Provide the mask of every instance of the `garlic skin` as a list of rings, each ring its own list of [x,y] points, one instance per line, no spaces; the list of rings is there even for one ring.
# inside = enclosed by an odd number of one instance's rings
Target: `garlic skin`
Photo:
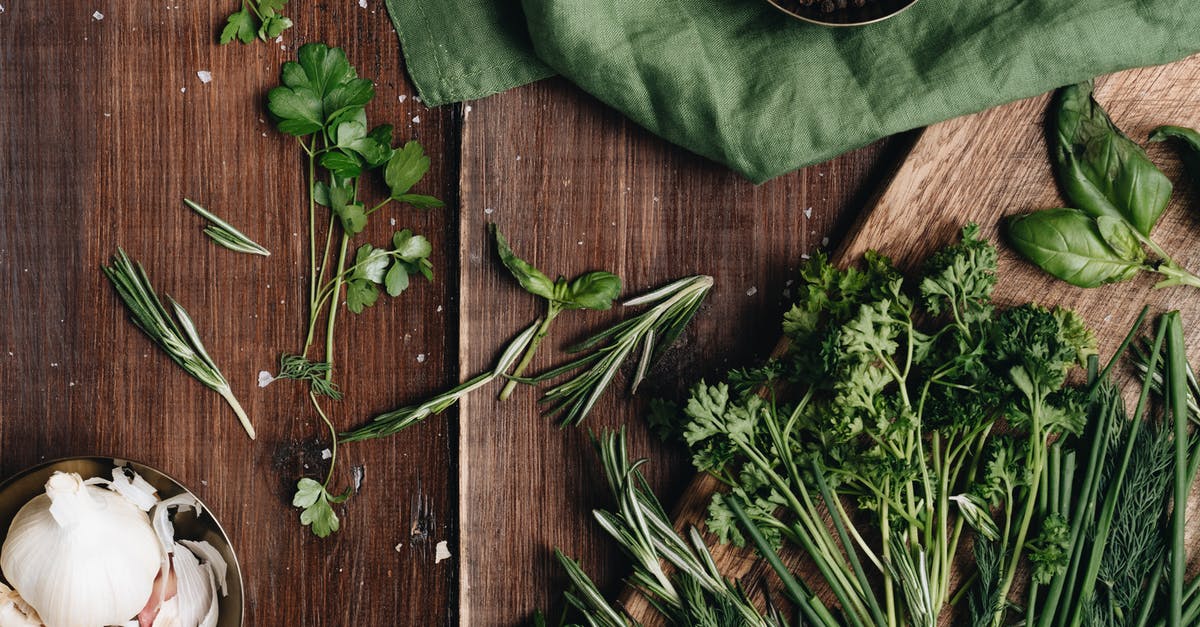
[[[57,472],[46,483],[46,493],[31,499],[14,517],[0,553],[0,568],[6,578],[49,627],[100,627],[124,624],[141,610],[149,598],[160,567],[161,549],[147,514],[120,494],[85,482],[78,474]]]
[[[0,627],[41,627],[43,623],[35,610],[26,603],[16,591],[0,583]]]

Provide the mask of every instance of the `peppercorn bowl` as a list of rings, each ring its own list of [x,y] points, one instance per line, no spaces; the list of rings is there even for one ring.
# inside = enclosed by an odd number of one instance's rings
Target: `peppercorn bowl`
[[[175,537],[181,540],[206,541],[219,553],[226,563],[226,594],[217,599],[217,627],[239,627],[243,625],[244,603],[243,581],[239,563],[229,538],[210,510],[189,490],[167,474],[140,463],[109,457],[73,457],[46,462],[22,471],[0,484],[0,546],[7,538],[11,524],[18,511],[37,496],[45,492],[47,482],[55,472],[75,473],[86,479],[96,477],[106,478],[112,475],[114,468],[128,468],[150,484],[162,500],[185,494],[196,500],[202,510],[198,515],[189,509],[181,508],[174,513],[173,522]]]
[[[792,17],[807,22],[828,26],[858,26],[875,23],[895,16],[914,5],[919,0],[767,0],[770,4]]]

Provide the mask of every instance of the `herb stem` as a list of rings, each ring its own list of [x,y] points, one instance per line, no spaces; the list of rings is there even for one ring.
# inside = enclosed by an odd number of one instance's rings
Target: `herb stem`
[[[539,325],[522,358],[516,366],[512,374],[514,378],[510,379],[500,393],[499,400],[504,401],[511,397],[518,383],[515,377],[521,377],[531,362],[534,355],[541,342],[547,335],[552,322],[563,311],[556,303],[550,302],[546,315]]]
[[[312,404],[321,418],[329,429],[331,435],[330,458],[329,469],[322,487],[327,488],[332,479],[333,473],[336,466],[336,459],[338,443],[337,431],[332,422],[327,416],[320,405],[314,393],[310,390],[309,395]]]
[[[332,298],[329,308],[328,319],[326,330],[325,360],[330,366],[326,374],[326,381],[332,380],[333,365],[335,360],[334,349],[334,333],[338,309],[338,298],[342,289],[343,277],[349,239],[349,234],[343,233],[341,237],[341,241],[337,272],[334,279],[335,283],[334,290],[331,294]]]
[[[1168,626],[1179,627],[1182,623],[1184,581],[1186,565],[1185,554],[1186,508],[1189,484],[1187,475],[1188,433],[1186,372],[1187,366],[1179,311],[1171,311],[1164,316],[1167,327],[1167,343],[1169,398],[1169,405],[1174,425],[1174,498],[1172,518],[1173,534],[1170,552],[1171,557],[1169,586],[1170,594]]]
[[[234,411],[241,424],[249,436],[253,441],[256,437],[256,432],[243,408],[228,386],[228,385],[214,389],[230,406]]]

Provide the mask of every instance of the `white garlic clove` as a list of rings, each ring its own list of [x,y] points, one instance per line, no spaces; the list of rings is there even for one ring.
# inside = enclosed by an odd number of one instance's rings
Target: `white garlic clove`
[[[155,533],[146,514],[120,494],[84,482],[77,473],[55,473],[47,483],[47,493],[31,499],[14,517],[0,553],[0,565],[5,577],[46,623],[55,627],[98,627],[123,624],[142,609],[150,595],[160,564],[160,551]]]
[[[36,611],[23,600],[18,593],[0,582],[0,627],[42,627],[42,622]]]

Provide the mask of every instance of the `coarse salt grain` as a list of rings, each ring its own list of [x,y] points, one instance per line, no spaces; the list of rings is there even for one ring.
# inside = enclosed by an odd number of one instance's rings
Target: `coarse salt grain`
[[[97,10],[92,15],[93,19],[97,21],[103,20],[105,16],[104,15],[104,14]]]
[[[258,386],[261,388],[267,386],[274,381],[274,377],[269,371],[263,370],[258,373]]]
[[[806,218],[811,218],[812,212],[813,211],[812,207],[811,207],[804,209],[804,214]]]
[[[361,8],[366,9],[368,5],[366,0],[359,0],[358,4]]]
[[[212,75],[210,71],[205,70],[201,70],[196,72],[198,79],[204,84],[209,84],[212,80]]]
[[[415,116],[412,118],[412,122],[415,124],[419,124],[421,120],[420,121],[420,116]]]
[[[406,101],[407,99],[407,95],[402,94],[398,96],[398,101],[402,103]]]
[[[447,541],[440,541],[435,548],[435,563],[439,563],[444,560],[449,559],[451,555],[449,550]]]
[[[423,354],[418,354],[416,357],[416,361],[419,363],[424,363],[426,360],[426,354],[421,353]]]
[[[332,457],[332,453],[330,449],[326,448],[321,451],[321,456],[323,460],[326,460],[331,458]]]
[[[751,286],[746,292],[747,297],[748,296],[754,296],[758,291],[756,286]]]

